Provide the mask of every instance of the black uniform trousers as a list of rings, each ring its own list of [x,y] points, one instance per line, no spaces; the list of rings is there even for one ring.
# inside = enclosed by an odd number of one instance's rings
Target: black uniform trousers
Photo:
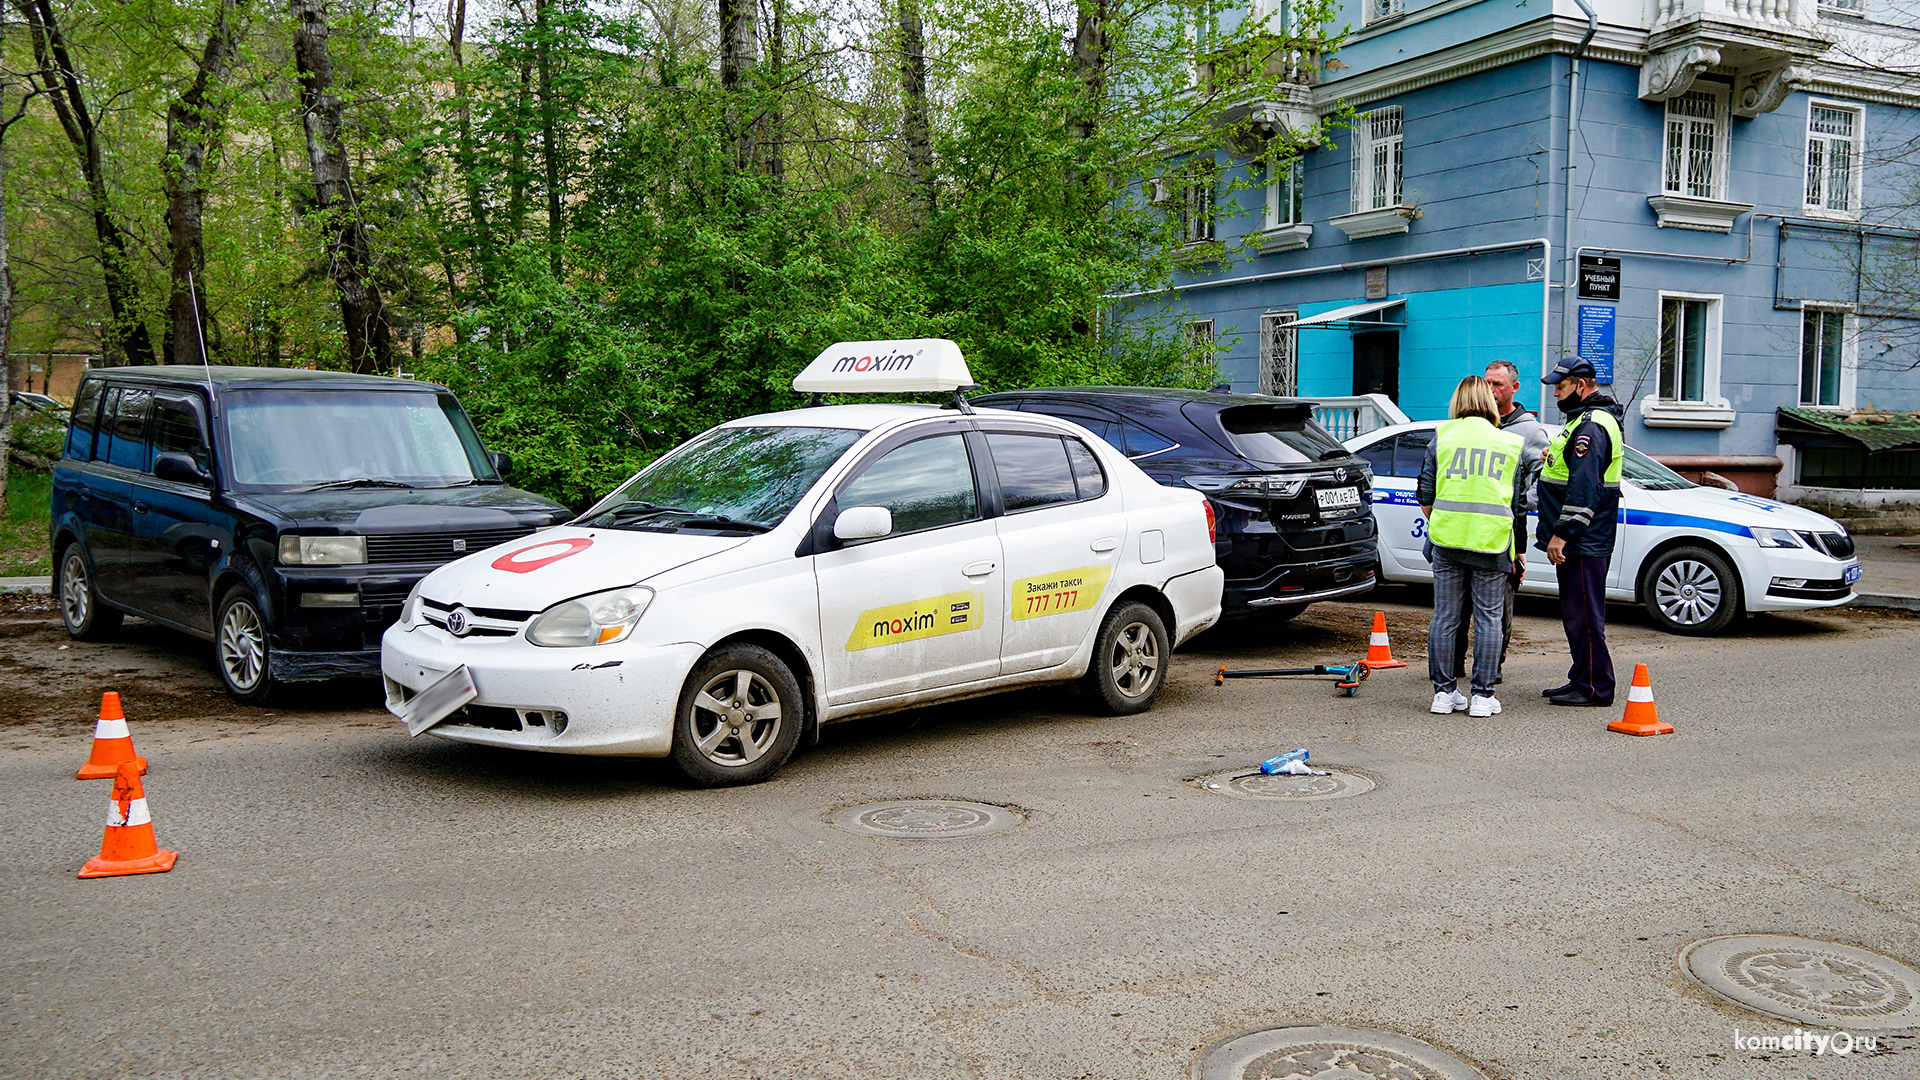
[[[1568,679],[1575,691],[1597,700],[1610,701],[1615,693],[1615,674],[1605,636],[1606,622],[1606,581],[1610,557],[1570,555],[1556,567],[1563,624],[1572,656]]]

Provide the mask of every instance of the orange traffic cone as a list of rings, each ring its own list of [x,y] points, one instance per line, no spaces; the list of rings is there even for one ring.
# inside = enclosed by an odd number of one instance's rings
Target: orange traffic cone
[[[139,761],[144,774],[146,761],[135,754],[118,693],[109,691],[103,695],[90,758],[78,771],[76,779],[98,779],[114,777],[121,764],[130,761]]]
[[[1638,736],[1648,736],[1675,733],[1675,728],[1659,720],[1651,688],[1648,669],[1646,663],[1638,663],[1635,668],[1624,716],[1608,725],[1608,730]]]
[[[173,868],[178,852],[158,850],[140,777],[145,761],[136,758],[122,764],[116,773],[100,855],[86,863],[76,876],[88,878],[166,872]]]
[[[1394,659],[1391,653],[1384,612],[1376,611],[1370,637],[1368,653],[1363,662],[1368,669],[1375,669],[1406,667],[1405,663]]]

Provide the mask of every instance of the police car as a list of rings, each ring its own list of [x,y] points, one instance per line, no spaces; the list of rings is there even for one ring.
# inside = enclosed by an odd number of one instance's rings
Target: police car
[[[1803,610],[1847,604],[1861,573],[1852,538],[1838,522],[1806,509],[1742,493],[1696,485],[1628,446],[1622,464],[1621,505],[1616,546],[1609,568],[1608,599],[1643,604],[1658,627],[1676,634],[1708,635],[1724,630],[1740,612]],[[1431,567],[1424,553],[1427,523],[1414,494],[1421,463],[1439,421],[1388,426],[1347,440],[1345,445],[1371,464],[1383,579],[1400,582],[1432,581]],[[1522,592],[1557,595],[1556,573],[1543,552],[1530,543]]]
[[[822,353],[793,382],[800,393],[955,392],[954,405],[845,404],[745,417],[716,427],[663,456],[571,523],[452,562],[423,579],[382,641],[387,706],[413,733],[534,751],[668,757],[693,781],[716,786],[765,779],[824,723],[1011,688],[1076,680],[1097,710],[1118,715],[1148,709],[1164,682],[1172,649],[1218,620],[1223,576],[1214,559],[1212,513],[1200,493],[1163,487],[1086,430],[1053,417],[969,408],[956,391],[972,383],[958,347],[943,339],[840,343]]]

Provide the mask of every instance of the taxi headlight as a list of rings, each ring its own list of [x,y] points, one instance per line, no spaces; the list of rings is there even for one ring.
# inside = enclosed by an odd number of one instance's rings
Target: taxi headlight
[[[561,603],[543,612],[530,623],[526,632],[527,639],[537,645],[552,647],[574,647],[613,643],[625,638],[649,605],[654,591],[644,587],[630,587],[581,597]]]
[[[398,622],[404,627],[412,627],[418,620],[421,606],[421,595],[424,578],[412,588],[403,603]]]
[[[1798,548],[1804,546],[1791,530],[1754,527],[1750,531],[1761,548]]]
[[[280,538],[278,548],[279,561],[286,565],[339,565],[365,563],[367,559],[367,545],[365,536],[309,536],[287,535]]]

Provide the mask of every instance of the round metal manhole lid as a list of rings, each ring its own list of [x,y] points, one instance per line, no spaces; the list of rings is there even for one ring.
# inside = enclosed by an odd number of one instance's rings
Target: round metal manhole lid
[[[1681,955],[1682,968],[1709,991],[1732,1003],[1776,1018],[1850,1029],[1897,1030],[1920,1027],[1920,972],[1899,961],[1848,945],[1792,936],[1755,934],[1715,937],[1691,944]]]
[[[1389,1031],[1354,1026],[1285,1026],[1251,1032],[1221,1042],[1203,1054],[1193,1069],[1194,1080],[1272,1080],[1283,1077],[1388,1078],[1395,1080],[1486,1080],[1484,1074],[1454,1055],[1416,1039]]]
[[[833,813],[828,820],[837,827],[853,833],[893,838],[948,838],[976,836],[1012,828],[1026,820],[1017,812],[1001,806],[955,800],[916,799],[862,804],[844,808]]]
[[[1235,798],[1259,800],[1306,801],[1344,798],[1366,793],[1378,786],[1372,778],[1356,770],[1315,764],[1330,775],[1322,776],[1265,775],[1257,771],[1235,770],[1202,777],[1196,782],[1207,791]]]

